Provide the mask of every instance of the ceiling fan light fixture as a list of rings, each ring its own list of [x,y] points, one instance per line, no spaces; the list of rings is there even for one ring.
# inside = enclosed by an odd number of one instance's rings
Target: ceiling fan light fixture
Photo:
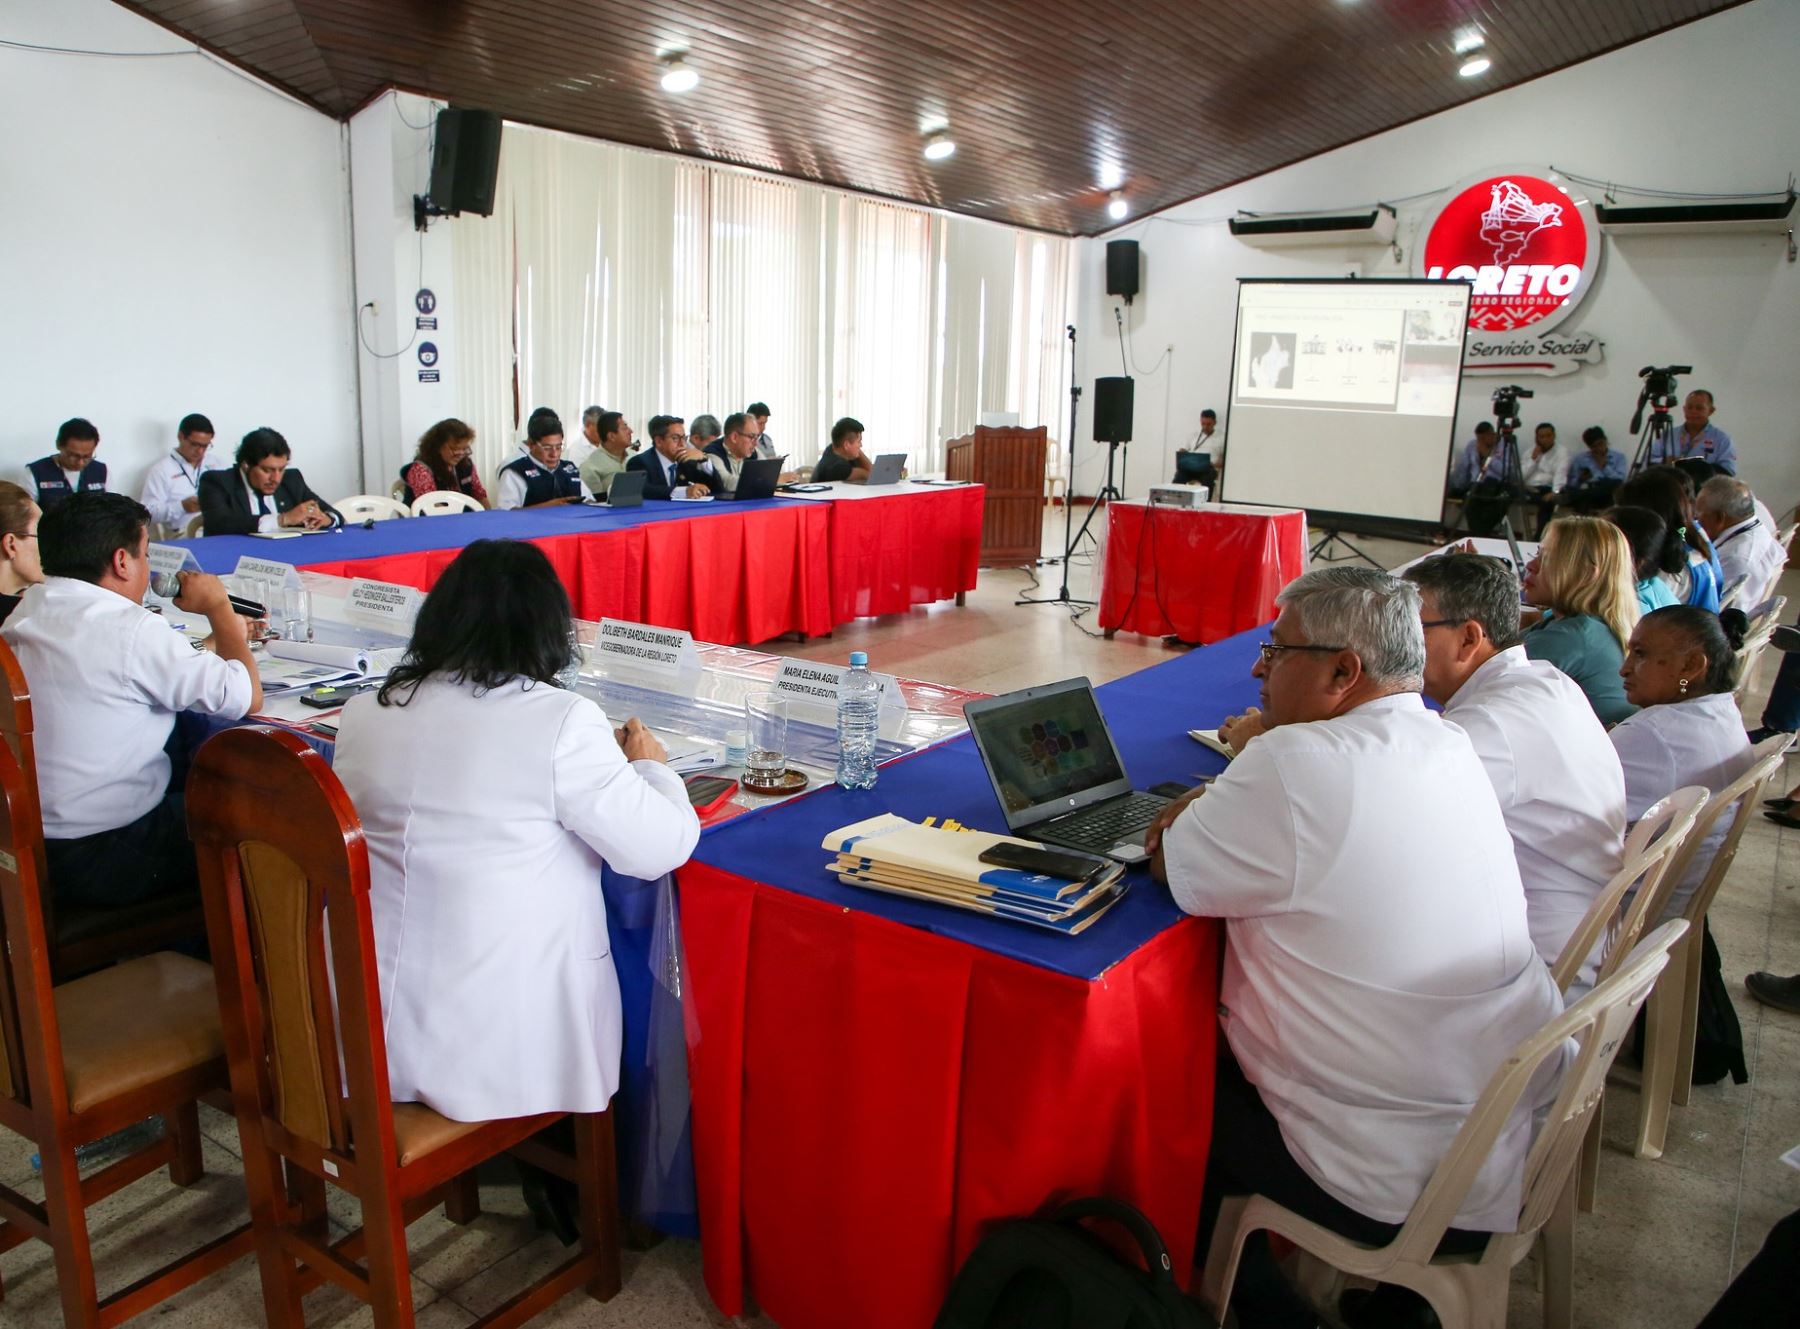
[[[957,144],[946,132],[938,131],[928,137],[922,150],[925,158],[932,161],[944,160],[955,154]]]
[[[660,81],[662,89],[671,93],[685,93],[697,87],[700,81],[699,73],[686,63],[685,59],[680,56],[675,56],[665,62]]]
[[[1109,217],[1114,220],[1123,220],[1130,214],[1130,205],[1121,190],[1115,190],[1110,193],[1106,211]]]

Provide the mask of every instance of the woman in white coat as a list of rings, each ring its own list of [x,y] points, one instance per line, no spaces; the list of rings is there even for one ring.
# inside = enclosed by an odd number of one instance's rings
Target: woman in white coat
[[[570,605],[547,558],[528,542],[475,541],[458,556],[423,604],[407,656],[377,693],[352,699],[341,717],[334,767],[361,816],[371,864],[371,902],[392,1094],[397,1101],[418,1101],[457,1121],[604,1110],[617,1087],[623,1023],[601,889],[602,859],[624,874],[652,879],[686,862],[698,839],[698,820],[661,744],[634,718],[616,732],[594,701],[556,686],[570,653]]]

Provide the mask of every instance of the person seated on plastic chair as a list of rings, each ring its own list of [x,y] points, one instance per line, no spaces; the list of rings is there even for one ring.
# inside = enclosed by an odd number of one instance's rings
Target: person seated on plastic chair
[[[1399,1230],[1492,1074],[1518,1043],[1562,1011],[1562,999],[1534,947],[1513,846],[1492,785],[1468,736],[1423,703],[1424,639],[1417,588],[1374,569],[1330,568],[1304,574],[1279,595],[1280,614],[1252,672],[1262,683],[1262,733],[1246,743],[1223,776],[1170,805],[1152,827],[1153,871],[1185,912],[1225,920],[1226,944],[1211,1144],[1200,1218],[1199,1250],[1204,1257],[1225,1196],[1258,1193],[1356,1240],[1384,1244]],[[1446,1237],[1445,1250],[1480,1251],[1488,1233],[1515,1227],[1534,1110],[1551,1100],[1556,1076],[1548,1076],[1508,1123]],[[1313,1326],[1319,1319],[1276,1269],[1265,1235],[1255,1234],[1244,1248],[1231,1302],[1245,1325]]]

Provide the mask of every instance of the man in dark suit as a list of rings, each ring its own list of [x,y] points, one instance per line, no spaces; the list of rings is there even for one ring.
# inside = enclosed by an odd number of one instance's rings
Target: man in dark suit
[[[690,446],[683,418],[657,414],[648,425],[654,449],[634,456],[627,465],[627,470],[644,472],[646,476],[644,495],[646,499],[670,499],[680,490],[683,497],[702,497],[708,495],[717,483],[708,456]]]
[[[300,471],[289,466],[290,448],[281,433],[264,426],[245,435],[237,451],[235,467],[203,474],[198,488],[205,535],[245,534],[283,529],[319,530],[343,525],[342,516],[308,487]]]

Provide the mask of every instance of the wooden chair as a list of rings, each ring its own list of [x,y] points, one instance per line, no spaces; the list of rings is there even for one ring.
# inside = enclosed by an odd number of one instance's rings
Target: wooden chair
[[[0,738],[19,765],[24,785],[21,851],[30,855],[39,884],[53,980],[59,981],[129,956],[141,955],[204,935],[204,917],[198,901],[188,892],[170,893],[117,909],[86,906],[56,908],[48,886],[34,748],[34,728],[28,683],[11,648],[0,638]]]
[[[35,800],[11,750],[0,746],[0,903],[3,909],[5,962],[0,988],[0,1124],[38,1146],[45,1199],[39,1204],[8,1187],[0,1187],[0,1252],[35,1238],[52,1247],[64,1322],[71,1329],[110,1329],[222,1268],[253,1249],[251,1227],[243,1224],[101,1300],[91,1250],[86,1208],[166,1164],[173,1184],[191,1186],[203,1175],[197,1099],[208,1092],[223,1092],[227,1079],[219,1011],[209,967],[201,961],[167,952],[144,956],[53,987],[38,865]],[[81,1178],[75,1149],[155,1115],[162,1114],[166,1130],[156,1141]]]
[[[405,518],[411,515],[407,505],[396,498],[378,495],[359,494],[340,499],[332,505],[340,512],[346,524],[357,523],[370,519],[377,521]]]
[[[472,511],[477,512],[484,510],[480,502],[471,496],[456,490],[437,490],[420,495],[414,500],[411,510],[414,516],[441,515]]]
[[[197,847],[268,1321],[272,1329],[303,1326],[303,1294],[327,1279],[370,1304],[379,1329],[414,1324],[405,1225],[443,1200],[452,1222],[469,1222],[480,1210],[472,1169],[505,1150],[580,1184],[579,1253],[478,1322],[482,1326],[518,1326],[579,1286],[604,1301],[620,1288],[615,1164],[611,1113],[573,1115],[577,1152],[573,1160],[531,1138],[565,1114],[476,1123],[454,1122],[418,1103],[391,1102],[369,898],[369,861],[356,812],[323,758],[292,733],[244,726],[215,735],[198,753],[189,784],[190,825]],[[325,1222],[326,1181],[359,1199],[364,1226],[333,1244]]]
[[[1252,1230],[1272,1231],[1343,1273],[1408,1286],[1430,1302],[1445,1329],[1505,1329],[1511,1269],[1538,1243],[1542,1245],[1543,1315],[1547,1329],[1567,1329],[1572,1324],[1573,1242],[1577,1157],[1607,1070],[1687,924],[1672,919],[1642,941],[1609,978],[1519,1046],[1496,1071],[1394,1239],[1384,1247],[1371,1247],[1346,1239],[1261,1196],[1228,1197],[1216,1223],[1198,1297],[1217,1322],[1223,1321],[1243,1241]],[[1437,1257],[1435,1250],[1518,1102],[1543,1064],[1574,1038],[1579,1048],[1563,1072],[1559,1092],[1526,1158],[1520,1219],[1512,1232],[1493,1235],[1481,1255]]]
[[[1663,1151],[1671,1105],[1687,1105],[1691,1094],[1703,942],[1702,929],[1708,910],[1731,865],[1748,822],[1758,810],[1767,784],[1780,768],[1794,735],[1776,734],[1755,745],[1753,766],[1710,800],[1698,820],[1685,851],[1671,870],[1662,906],[1653,917],[1659,917],[1667,899],[1690,868],[1704,840],[1728,809],[1735,809],[1728,830],[1682,915],[1689,931],[1675,951],[1669,973],[1659,985],[1647,1007],[1640,1095],[1640,1118],[1636,1156],[1656,1159]]]

